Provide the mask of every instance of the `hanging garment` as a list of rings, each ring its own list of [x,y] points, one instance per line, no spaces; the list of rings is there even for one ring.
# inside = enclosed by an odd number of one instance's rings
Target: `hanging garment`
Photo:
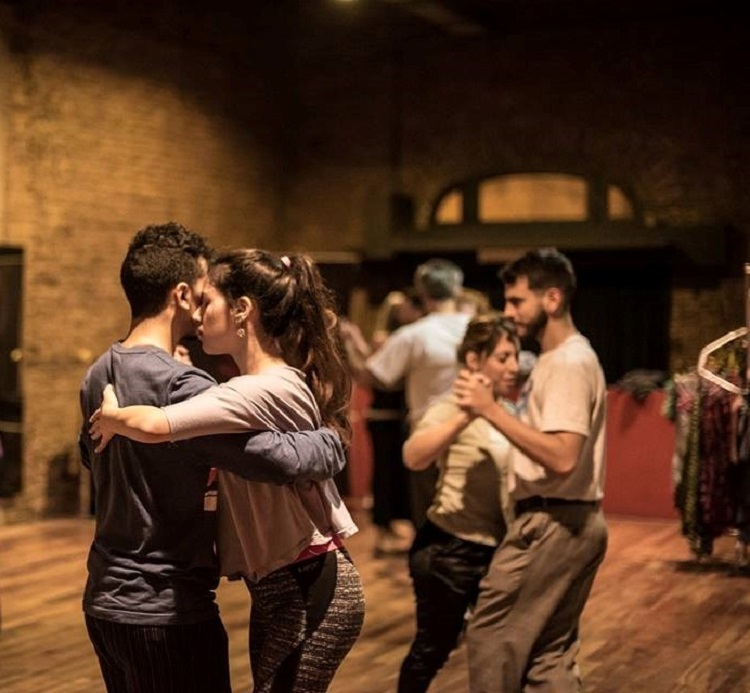
[[[685,414],[682,424],[688,421],[683,453],[673,466],[675,481],[675,505],[680,511],[683,531],[693,552],[699,557],[712,554],[714,539],[737,525],[739,509],[737,490],[738,460],[733,410],[737,397],[746,392],[745,379],[747,364],[747,328],[739,328],[712,342],[701,350],[698,363],[699,384],[691,409],[689,396],[684,402]]]

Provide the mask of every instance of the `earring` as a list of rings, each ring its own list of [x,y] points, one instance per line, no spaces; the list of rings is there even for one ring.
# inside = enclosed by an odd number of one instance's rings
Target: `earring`
[[[246,330],[242,327],[238,327],[236,331],[237,336],[241,339],[245,338],[246,334]]]

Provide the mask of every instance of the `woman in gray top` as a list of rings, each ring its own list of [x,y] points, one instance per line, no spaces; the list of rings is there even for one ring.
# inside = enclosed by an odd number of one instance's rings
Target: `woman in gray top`
[[[116,433],[143,442],[175,441],[199,436],[250,430],[313,430],[325,425],[339,431],[346,441],[350,435],[347,411],[350,382],[336,343],[337,320],[331,296],[314,264],[304,256],[280,256],[260,250],[238,250],[218,258],[211,268],[201,307],[196,313],[199,337],[207,354],[231,354],[241,374],[189,400],[161,408],[146,406],[119,407],[111,389],[106,390],[101,410],[92,417],[92,437],[101,437],[100,448]],[[332,481],[277,485],[255,483],[219,470],[217,549],[223,574],[232,579],[244,579],[251,594],[250,655],[255,691],[325,691],[359,634],[365,616],[361,580],[342,542],[357,530]]]
[[[494,552],[505,534],[509,514],[508,485],[510,443],[483,419],[473,416],[459,406],[452,392],[436,402],[429,408],[404,445],[404,461],[409,468],[419,470],[437,464],[439,475],[425,524],[418,531],[408,558],[416,601],[417,632],[408,654],[402,663],[398,687],[399,693],[418,693],[427,691],[432,680],[455,647],[463,629],[466,613],[476,602],[480,581],[486,572]],[[518,371],[518,342],[512,322],[495,313],[472,318],[458,350],[458,360],[467,368],[485,376],[492,385],[494,396],[501,401],[515,394]]]

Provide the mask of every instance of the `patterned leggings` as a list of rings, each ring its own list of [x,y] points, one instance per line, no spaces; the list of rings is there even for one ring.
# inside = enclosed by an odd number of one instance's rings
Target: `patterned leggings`
[[[339,666],[359,636],[364,620],[364,598],[362,585],[358,572],[344,548],[277,570],[256,583],[247,583],[252,602],[250,621],[250,657],[255,693],[325,693]]]

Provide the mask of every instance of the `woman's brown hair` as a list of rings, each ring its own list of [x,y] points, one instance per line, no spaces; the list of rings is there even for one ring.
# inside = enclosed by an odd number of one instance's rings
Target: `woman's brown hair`
[[[462,364],[466,364],[466,357],[469,352],[474,352],[481,356],[486,356],[492,353],[500,340],[506,338],[512,341],[519,349],[519,342],[514,324],[511,320],[496,312],[492,312],[476,316],[469,321],[463,340],[457,351],[458,359]]]
[[[257,304],[260,324],[266,334],[277,341],[283,358],[290,365],[302,371],[319,407],[324,424],[338,432],[343,444],[347,446],[351,439],[351,426],[348,415],[351,390],[351,376],[343,355],[333,292],[325,284],[318,268],[309,257],[302,255],[280,255],[259,249],[243,249],[228,252],[216,258],[210,271],[211,282],[231,301],[246,295]]]

